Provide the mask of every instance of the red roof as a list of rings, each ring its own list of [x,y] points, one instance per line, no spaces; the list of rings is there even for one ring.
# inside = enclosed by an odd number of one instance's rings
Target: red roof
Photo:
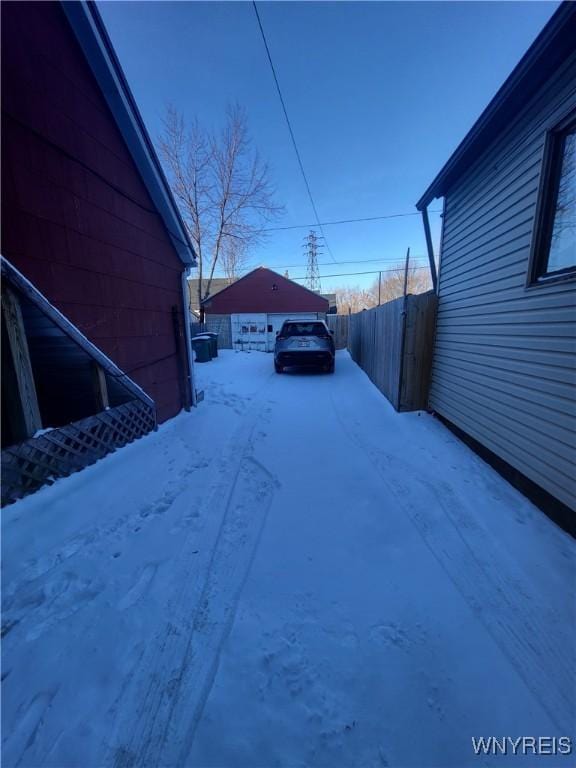
[[[269,313],[328,312],[329,303],[326,299],[314,292],[265,267],[259,267],[209,298],[202,303],[206,314],[228,314],[254,312],[259,313]]]

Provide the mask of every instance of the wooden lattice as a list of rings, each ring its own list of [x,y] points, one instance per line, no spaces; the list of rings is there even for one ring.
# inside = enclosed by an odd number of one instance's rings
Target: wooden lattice
[[[48,432],[1,451],[1,474],[2,478],[1,499],[3,506],[27,495],[44,485],[88,466],[117,448],[127,444],[149,432],[155,427],[155,410],[145,403],[136,400],[104,411],[95,415]]]

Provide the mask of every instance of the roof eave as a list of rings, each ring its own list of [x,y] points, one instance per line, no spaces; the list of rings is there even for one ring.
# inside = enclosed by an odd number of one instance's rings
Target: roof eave
[[[294,283],[294,284],[326,302],[329,307],[329,301],[313,291],[312,291],[305,286],[301,286],[301,285],[268,268],[268,267],[259,266],[253,269],[228,286],[225,287],[215,294],[209,296],[202,300],[201,305],[203,305],[211,300],[214,296],[219,295],[224,292],[235,286],[246,278],[253,274],[253,273],[263,269],[283,280]]]
[[[95,3],[91,0],[80,2],[73,0],[62,0],[61,5],[113,115],[149,193],[165,225],[172,244],[185,267],[190,268],[197,266],[195,252],[146,128]]]

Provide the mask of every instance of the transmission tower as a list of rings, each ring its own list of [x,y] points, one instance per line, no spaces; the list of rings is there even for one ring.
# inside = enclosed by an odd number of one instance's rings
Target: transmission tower
[[[303,247],[306,251],[307,259],[306,284],[310,290],[321,293],[321,284],[317,258],[319,253],[321,253],[321,248],[318,242],[318,238],[315,231],[311,230],[305,239]]]

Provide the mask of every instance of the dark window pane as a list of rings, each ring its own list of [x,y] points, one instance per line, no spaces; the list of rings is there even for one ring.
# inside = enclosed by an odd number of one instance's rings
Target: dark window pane
[[[546,272],[550,273],[576,266],[576,133],[572,132],[565,136],[563,143],[558,193],[553,211],[553,221],[548,262]]]
[[[312,335],[321,336],[325,336],[327,333],[325,326],[321,323],[311,322],[303,322],[299,323],[287,323],[283,329],[283,336],[308,336]]]

